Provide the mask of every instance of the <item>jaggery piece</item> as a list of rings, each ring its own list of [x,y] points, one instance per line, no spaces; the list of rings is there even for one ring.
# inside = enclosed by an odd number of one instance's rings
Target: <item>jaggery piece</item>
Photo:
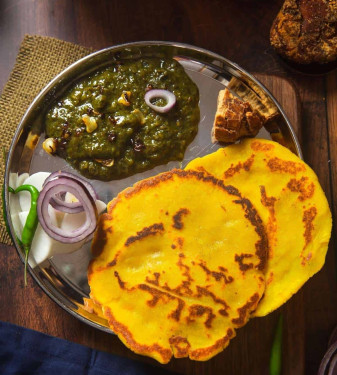
[[[270,38],[271,44],[280,55],[294,62],[301,64],[319,63],[321,64],[330,62],[336,60],[337,56],[337,32],[336,28],[337,20],[337,4],[336,0],[286,0],[273,23],[270,33]]]
[[[230,92],[234,92],[237,96],[245,102],[248,102],[254,110],[258,111],[265,119],[266,123],[274,119],[279,116],[279,112],[277,107],[270,97],[256,84],[252,81],[249,82],[249,88],[245,83],[238,79],[234,77],[232,77],[227,86],[227,87]]]
[[[265,122],[265,118],[247,102],[245,102],[235,97],[226,89],[219,92],[217,110],[212,130],[212,142],[220,141],[218,142],[230,143],[234,142],[243,137],[255,137]]]

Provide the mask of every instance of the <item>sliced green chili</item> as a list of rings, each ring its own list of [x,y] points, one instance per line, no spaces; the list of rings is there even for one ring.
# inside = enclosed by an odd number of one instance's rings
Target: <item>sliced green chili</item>
[[[283,315],[281,314],[278,321],[274,338],[271,351],[270,359],[270,363],[269,367],[270,371],[270,375],[281,375],[282,365],[282,347],[283,325]]]
[[[28,258],[31,246],[38,223],[37,208],[37,201],[39,194],[38,189],[32,185],[22,185],[15,189],[9,188],[9,191],[15,194],[22,191],[28,191],[31,196],[31,204],[29,212],[23,229],[21,237],[20,244],[24,251],[25,256],[24,277],[25,287],[27,284],[27,272]]]

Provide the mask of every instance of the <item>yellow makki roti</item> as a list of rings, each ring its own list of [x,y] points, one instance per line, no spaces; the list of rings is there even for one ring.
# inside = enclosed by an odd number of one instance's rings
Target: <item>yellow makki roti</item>
[[[235,329],[245,324],[263,296],[265,285],[264,275],[268,245],[267,235],[262,221],[250,200],[244,197],[238,189],[225,185],[222,181],[201,172],[174,170],[142,181],[120,193],[108,206],[108,212],[102,216],[92,244],[94,258],[89,266],[88,277],[93,302],[100,307],[111,328],[128,347],[137,353],[150,356],[162,363],[167,363],[171,357],[189,357],[195,360],[207,360],[224,349],[235,335]]]
[[[251,316],[264,316],[284,303],[314,274],[323,266],[330,236],[332,223],[329,206],[315,174],[305,163],[287,149],[275,142],[259,139],[247,139],[238,144],[229,146],[207,156],[193,160],[184,170],[174,170],[142,181],[120,193],[108,206],[108,213],[102,216],[92,244],[93,259],[89,266],[88,277],[91,293],[91,309],[108,321],[111,328],[129,348],[137,353],[150,356],[164,364],[172,357],[189,357],[195,360],[207,360],[225,348],[235,335],[235,329],[244,325]]]
[[[317,178],[311,168],[286,148],[275,142],[259,139],[247,139],[238,144],[220,149],[215,153],[191,161],[186,168],[206,172],[222,180],[225,185],[232,185],[239,189],[242,195],[250,199],[263,221],[267,230],[270,248],[265,277],[267,285],[264,296],[254,314],[256,316],[263,316],[276,309],[283,304],[313,275],[321,269],[324,263],[330,237],[332,224],[331,214],[326,198]]]

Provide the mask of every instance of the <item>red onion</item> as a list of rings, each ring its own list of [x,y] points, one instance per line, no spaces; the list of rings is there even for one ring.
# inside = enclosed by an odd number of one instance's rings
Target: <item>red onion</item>
[[[60,195],[58,194],[51,198],[49,204],[54,208],[62,212],[69,213],[76,213],[83,212],[84,208],[80,202],[65,202],[63,198],[64,198],[65,194]],[[60,171],[56,171],[58,172],[54,172],[49,176],[48,176],[43,185],[44,186],[50,181],[57,179],[60,177],[68,178],[79,182],[83,184],[86,188],[94,200],[94,201],[98,199],[97,195],[91,184],[82,178],[74,175],[68,172]]]
[[[83,206],[82,205],[79,201],[75,202],[67,202],[61,199],[57,196],[53,196],[50,200],[49,204],[55,209],[62,212],[67,213],[73,214],[83,212],[84,210]]]
[[[87,189],[95,201],[96,199],[97,201],[98,197],[96,192],[93,188],[91,184],[84,179],[69,172],[61,171],[57,171],[52,173],[45,179],[43,186],[48,182],[56,178],[60,177],[64,177],[73,179],[73,180],[81,182]]]
[[[337,325],[332,332],[329,338],[328,347],[332,346],[336,341],[337,343]]]
[[[85,185],[75,178],[71,178],[67,177],[60,177],[53,179],[46,183],[40,193],[37,203],[37,210],[39,221],[42,227],[47,234],[54,239],[63,243],[74,243],[82,241],[91,235],[95,230],[97,223],[97,209],[95,203],[95,201]],[[72,231],[66,231],[54,226],[51,222],[48,211],[48,207],[52,198],[65,192],[68,192],[74,195],[80,203],[86,214],[86,220],[84,224],[78,228]]]
[[[175,95],[171,92],[167,90],[159,89],[153,89],[148,91],[147,91],[144,97],[146,104],[155,111],[159,113],[165,113],[169,111],[173,108],[176,103],[176,99]],[[165,106],[158,106],[150,102],[154,99],[157,98],[161,98],[165,100],[167,102]]]
[[[332,334],[329,341],[329,347],[322,360],[318,371],[318,375],[333,375],[337,374],[337,352],[336,329],[335,329]]]

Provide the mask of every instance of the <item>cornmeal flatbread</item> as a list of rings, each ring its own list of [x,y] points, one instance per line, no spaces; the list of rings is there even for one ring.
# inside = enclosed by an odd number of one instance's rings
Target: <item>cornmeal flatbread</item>
[[[212,154],[192,161],[186,168],[207,172],[222,180],[225,185],[231,185],[235,187],[245,196],[250,199],[263,221],[267,230],[270,248],[266,271],[266,289],[265,294],[254,314],[256,316],[263,316],[276,309],[284,303],[313,275],[321,269],[324,263],[331,231],[332,222],[330,210],[325,196],[315,174],[311,168],[286,148],[274,142],[260,139],[247,139],[238,144],[223,148]]]
[[[201,172],[174,170],[142,181],[120,193],[117,198],[108,204],[108,213],[102,216],[92,244],[94,258],[89,267],[88,278],[91,291],[90,295],[95,304],[100,306],[112,329],[127,346],[137,353],[150,356],[162,363],[167,363],[171,357],[189,357],[195,360],[207,360],[224,349],[235,335],[235,329],[244,325],[258,304],[265,290],[264,273],[268,240],[264,225],[252,204],[237,188],[225,185],[222,181]]]

